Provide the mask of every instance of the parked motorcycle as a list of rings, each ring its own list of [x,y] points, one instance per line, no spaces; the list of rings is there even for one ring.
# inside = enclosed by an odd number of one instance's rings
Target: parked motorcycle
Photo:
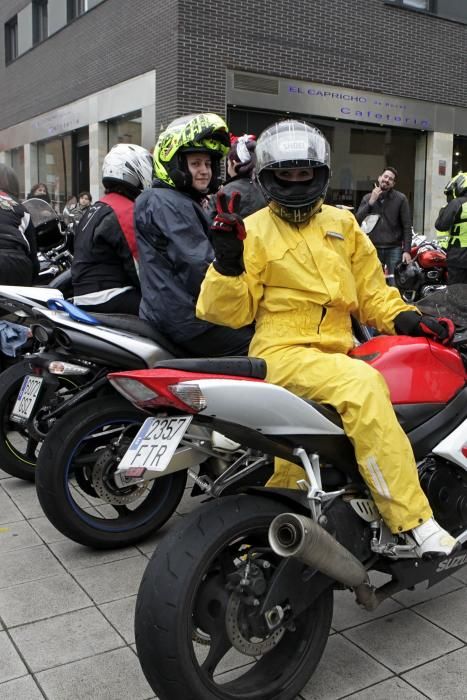
[[[447,258],[446,251],[442,248],[437,240],[427,240],[426,236],[414,234],[412,241],[411,256],[413,260],[409,263],[400,262],[396,267],[394,273],[394,282],[406,302],[413,303],[440,289],[447,284]]]
[[[0,385],[0,467],[8,473],[23,479],[35,480],[37,458],[44,438],[59,416],[77,404],[106,392],[110,397],[110,404],[116,396],[105,377],[111,369],[152,367],[158,360],[179,356],[179,351],[149,324],[132,316],[120,315],[110,316],[99,314],[92,317],[66,301],[55,291],[47,289],[0,287],[0,308],[9,307],[12,312],[26,314],[36,348],[2,373]],[[49,309],[47,304],[53,303],[51,297],[57,297],[54,305],[60,304],[71,312],[72,318],[66,311]]]
[[[60,215],[56,213],[50,204],[39,198],[31,198],[24,201],[23,205],[30,215],[36,231],[39,266],[38,284],[42,286],[49,285],[55,281],[55,288],[59,288],[67,296],[72,295],[71,275],[63,274],[70,269],[73,258],[73,230]]]
[[[334,587],[352,589],[359,604],[372,611],[385,599],[420,582],[436,583],[467,563],[467,330],[458,331],[450,348],[422,338],[379,336],[356,348],[352,354],[385,374],[398,418],[412,444],[419,468],[420,481],[439,523],[458,539],[461,550],[445,558],[427,560],[416,557],[414,542],[389,532],[357,470],[353,448],[334,409],[298,398],[283,388],[264,382],[265,362],[241,357],[228,367],[218,361],[168,361],[159,369],[114,373],[110,378],[114,386],[136,406],[151,413],[120,462],[112,478],[117,485],[135,490],[181,468],[177,455],[196,430],[217,431],[254,453],[284,458],[304,468],[298,490],[257,488],[207,503],[175,525],[158,546],[146,570],[138,595],[135,623],[137,652],[146,678],[160,700],[182,697],[188,700],[237,700],[249,698],[293,700],[309,679],[323,654],[331,625]],[[390,581],[377,588],[368,583],[370,570],[390,575]],[[222,670],[231,660],[236,670],[223,677]]]

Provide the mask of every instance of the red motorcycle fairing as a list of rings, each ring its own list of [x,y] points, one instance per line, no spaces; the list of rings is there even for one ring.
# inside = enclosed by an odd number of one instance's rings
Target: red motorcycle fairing
[[[394,405],[403,404],[430,404],[437,403],[444,404],[450,401],[458,391],[464,387],[467,381],[467,374],[457,351],[426,339],[403,336],[383,336],[376,337],[349,352],[352,357],[366,361],[383,374],[390,390],[391,400]]]

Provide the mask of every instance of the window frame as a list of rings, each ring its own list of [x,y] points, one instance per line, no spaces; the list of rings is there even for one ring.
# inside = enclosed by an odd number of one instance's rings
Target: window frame
[[[5,50],[5,60],[6,66],[18,58],[18,16],[16,15],[6,22],[4,26]]]
[[[439,12],[438,4],[438,0],[426,0],[426,9],[414,7],[407,3],[406,0],[384,0],[384,4],[390,6],[417,13],[461,24],[467,24],[467,16],[464,18],[455,17],[444,14],[444,11]]]
[[[68,23],[76,19],[86,13],[88,9],[88,5],[87,0],[67,0],[67,21]]]
[[[35,46],[48,38],[48,0],[32,0],[32,38],[33,46]]]

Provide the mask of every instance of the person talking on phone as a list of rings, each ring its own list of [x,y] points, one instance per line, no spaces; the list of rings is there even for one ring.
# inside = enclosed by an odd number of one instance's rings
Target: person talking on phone
[[[379,176],[372,191],[364,196],[356,213],[356,218],[360,226],[368,215],[373,214],[378,216],[376,223],[368,234],[377,251],[378,257],[383,267],[386,267],[390,282],[393,284],[394,269],[401,262],[409,263],[412,259],[410,254],[412,234],[410,210],[407,198],[403,193],[395,189],[395,185],[398,174],[396,168],[387,166]]]

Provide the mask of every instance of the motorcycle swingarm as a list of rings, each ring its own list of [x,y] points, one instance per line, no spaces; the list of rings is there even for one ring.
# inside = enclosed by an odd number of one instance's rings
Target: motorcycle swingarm
[[[281,561],[268,587],[268,591],[262,603],[260,614],[264,614],[276,606],[283,606],[285,602],[290,603],[293,617],[297,617],[307,609],[325,589],[335,585],[335,581],[317,570],[312,569],[296,559],[288,558]]]

